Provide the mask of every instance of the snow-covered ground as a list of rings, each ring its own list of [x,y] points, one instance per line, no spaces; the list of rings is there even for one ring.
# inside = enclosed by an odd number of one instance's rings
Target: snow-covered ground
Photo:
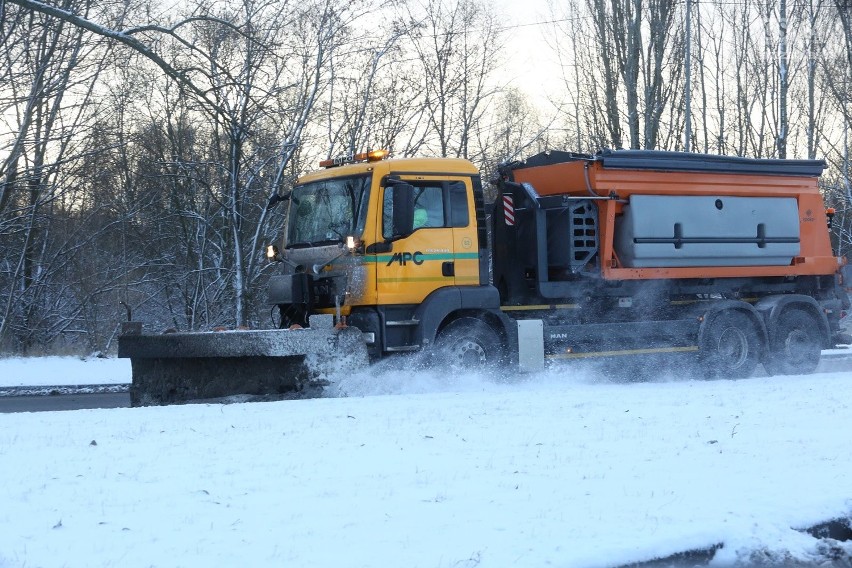
[[[834,552],[850,559],[852,543],[830,543],[794,530],[852,515],[852,453],[848,435],[852,402],[852,373],[710,381],[658,380],[624,385],[564,369],[508,382],[481,377],[376,368],[339,377],[330,393],[340,398],[223,405],[204,405],[0,415],[0,567],[119,566],[468,567],[615,566],[723,543],[712,563],[824,561]],[[71,376],[60,359],[51,377]],[[12,363],[0,367],[3,382]]]

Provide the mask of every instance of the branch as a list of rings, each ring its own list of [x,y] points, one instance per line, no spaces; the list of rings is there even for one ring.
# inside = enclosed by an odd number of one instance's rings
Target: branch
[[[218,114],[222,114],[221,110],[214,102],[207,98],[205,91],[196,86],[184,72],[173,67],[145,44],[130,34],[145,30],[156,30],[171,35],[183,43],[186,43],[173,32],[181,23],[170,30],[153,26],[133,28],[125,32],[110,29],[73,13],[35,0],[5,0],[9,3],[56,18],[95,34],[117,42],[130,48],[157,65],[165,74],[190,91],[207,104]]]
[[[178,28],[188,24],[200,21],[217,23],[218,24],[231,29],[243,37],[247,37],[240,28],[232,23],[222,19],[210,16],[194,16],[182,20],[170,27],[166,28],[158,25],[152,24],[130,28],[121,33],[128,35],[149,31],[153,31],[173,36]]]

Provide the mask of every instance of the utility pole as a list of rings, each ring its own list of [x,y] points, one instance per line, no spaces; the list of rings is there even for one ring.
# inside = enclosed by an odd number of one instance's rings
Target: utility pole
[[[845,193],[848,201],[852,202],[852,187],[850,187],[849,170],[849,143],[848,145],[850,124],[849,117],[849,112],[848,74],[844,77],[843,92],[843,102],[844,112],[843,110],[844,124],[843,161],[843,180]]]
[[[686,0],[685,33],[686,37],[685,46],[685,117],[684,148],[684,152],[690,152],[691,132],[691,0]]]

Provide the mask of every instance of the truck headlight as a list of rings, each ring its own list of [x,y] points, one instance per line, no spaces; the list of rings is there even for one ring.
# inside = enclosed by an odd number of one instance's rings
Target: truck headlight
[[[364,252],[361,250],[362,246],[362,241],[358,237],[354,236],[346,236],[346,249],[350,254],[355,253]]]
[[[276,245],[269,245],[266,250],[266,255],[269,261],[274,261],[278,260],[279,256],[279,251]]]

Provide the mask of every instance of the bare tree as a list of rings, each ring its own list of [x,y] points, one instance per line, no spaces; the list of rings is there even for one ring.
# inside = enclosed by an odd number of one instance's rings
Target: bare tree
[[[342,31],[357,14],[332,1],[293,5],[287,3],[244,0],[238,10],[209,14],[199,10],[201,17],[189,27],[196,50],[207,54],[207,70],[195,82],[207,81],[205,102],[210,102],[216,110],[209,132],[209,149],[203,161],[181,153],[165,165],[175,178],[186,177],[186,183],[202,185],[210,195],[205,207],[181,214],[190,215],[204,226],[214,229],[210,238],[219,238],[213,249],[220,258],[197,257],[202,264],[196,270],[206,270],[205,262],[211,260],[223,271],[216,282],[231,289],[229,294],[219,293],[220,299],[229,298],[233,309],[229,324],[241,326],[253,323],[257,306],[254,293],[266,266],[261,246],[272,239],[280,224],[280,217],[269,217],[264,206],[268,197],[286,183],[291,161],[314,114],[314,108],[327,84],[327,64],[344,37]]]
[[[5,49],[4,74],[8,80],[0,93],[5,136],[1,143],[7,147],[5,158],[0,165],[0,232],[6,244],[3,248],[5,279],[9,291],[0,310],[0,343],[7,343],[13,327],[25,350],[32,343],[35,330],[40,328],[33,318],[48,312],[47,283],[52,267],[45,261],[52,253],[48,246],[51,238],[53,209],[76,198],[68,193],[74,189],[61,178],[61,171],[83,156],[87,150],[80,147],[78,135],[86,128],[93,115],[90,104],[96,82],[105,65],[102,44],[85,42],[81,29],[13,6],[6,11],[2,36]],[[92,4],[83,4],[81,9],[90,9]]]
[[[405,115],[422,93],[418,83],[408,78],[408,74],[399,72],[406,64],[400,41],[408,35],[415,24],[395,19],[388,30],[382,30],[380,43],[369,47],[330,58],[330,80],[326,95],[325,109],[328,146],[327,158],[337,155],[352,155],[359,151],[373,147],[391,148],[399,133],[407,128],[409,121],[397,119]]]
[[[622,116],[626,122],[629,148],[653,148],[657,146],[660,133],[661,119],[679,80],[678,76],[669,76],[667,70],[677,58],[682,59],[682,39],[674,46],[675,39],[681,36],[674,25],[677,5],[673,0],[648,0],[647,4],[640,0],[587,0],[593,24],[593,31],[598,45],[597,62],[604,85],[602,107],[612,144],[619,148],[622,143]],[[597,100],[596,93],[589,93]],[[623,95],[618,91],[623,87]]]
[[[421,7],[422,17],[409,12],[408,19],[422,23],[411,35],[411,42],[418,64],[418,70],[423,76],[425,84],[424,96],[428,122],[439,155],[461,157],[477,160],[477,152],[471,146],[486,112],[489,101],[497,90],[490,80],[495,70],[501,43],[501,34],[494,14],[487,5],[474,0],[430,0]]]

